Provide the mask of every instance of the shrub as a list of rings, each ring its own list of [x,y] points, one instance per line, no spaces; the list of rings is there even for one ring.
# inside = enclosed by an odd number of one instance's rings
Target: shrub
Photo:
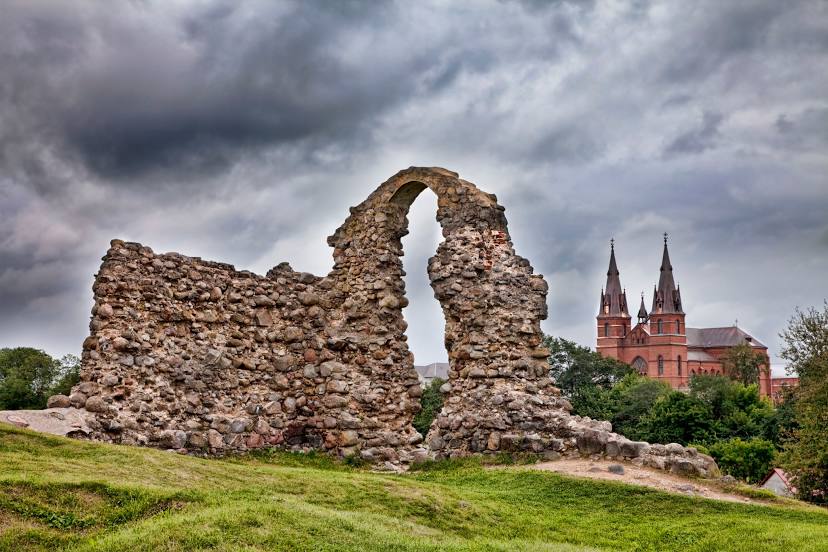
[[[751,483],[758,483],[770,470],[774,464],[776,453],[774,444],[768,440],[756,438],[745,441],[739,438],[735,438],[725,441],[716,442],[706,448],[716,461],[722,472]]]
[[[413,425],[418,432],[425,438],[434,419],[442,408],[443,402],[443,397],[440,388],[446,381],[439,378],[434,378],[430,384],[424,387],[420,402],[421,404],[421,410],[414,416]]]
[[[661,443],[675,442],[685,445],[691,442],[706,442],[710,440],[713,430],[714,423],[711,411],[708,405],[699,399],[686,395],[682,392],[674,391],[659,400],[641,423],[642,433],[641,437],[652,442]]]
[[[642,421],[658,401],[663,397],[672,393],[669,384],[650,378],[633,373],[624,377],[608,394],[607,407],[613,412],[608,418],[612,423],[615,431],[635,440],[645,440],[648,432],[642,426]]]

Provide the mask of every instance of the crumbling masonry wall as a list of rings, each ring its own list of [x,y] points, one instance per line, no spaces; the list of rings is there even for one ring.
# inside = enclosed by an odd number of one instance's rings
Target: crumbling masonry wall
[[[573,416],[548,375],[547,350],[542,347],[540,321],[546,317],[547,283],[513,250],[503,209],[495,198],[449,171],[437,168],[411,168],[394,175],[358,206],[328,240],[336,264],[325,278],[293,271],[286,262],[259,276],[227,265],[174,254],[156,254],[146,246],[114,240],[95,280],[91,335],[84,341],[82,379],[69,398],[58,399],[89,412],[93,439],[215,454],[272,446],[300,449],[321,449],[374,461],[409,462],[428,456],[456,456],[474,452],[529,451],[554,456],[571,452],[633,458],[642,463],[704,474],[716,465],[691,449],[631,442],[611,432],[610,424]],[[445,238],[427,267],[431,283],[446,319],[445,340],[450,366],[445,405],[424,441],[410,424],[419,407],[421,390],[407,345],[402,308],[407,304],[403,279],[401,238],[407,233],[409,206],[427,186],[438,198],[437,218]]]

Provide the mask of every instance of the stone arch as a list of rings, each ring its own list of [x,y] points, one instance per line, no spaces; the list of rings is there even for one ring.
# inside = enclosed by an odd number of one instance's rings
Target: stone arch
[[[503,389],[510,385],[522,400],[527,386],[541,393],[543,404],[556,404],[554,397],[545,397],[545,392],[556,392],[547,374],[546,351],[541,345],[540,321],[546,317],[546,283],[541,276],[535,275],[529,262],[515,254],[508,231],[504,211],[494,195],[483,192],[454,173],[443,169],[412,168],[399,173],[384,183],[361,204],[353,208],[347,220],[328,240],[334,251],[335,266],[328,278],[341,282],[349,289],[363,289],[370,280],[382,280],[382,292],[372,299],[383,310],[387,327],[395,328],[403,362],[396,366],[400,378],[413,373],[413,362],[402,337],[405,326],[399,306],[407,304],[401,272],[401,237],[407,233],[406,215],[411,204],[427,186],[436,194],[438,203],[437,219],[441,226],[444,239],[429,262],[428,273],[445,318],[445,343],[449,359],[449,392],[444,410],[434,423],[428,439],[432,448],[452,453],[486,448],[494,428],[503,426],[501,414],[491,407],[480,413],[469,407],[469,392],[481,399],[490,396],[498,404],[503,404]],[[463,415],[462,428],[456,428],[460,411]],[[354,244],[360,245],[360,252],[352,251]],[[355,270],[355,259],[359,259],[359,269]]]

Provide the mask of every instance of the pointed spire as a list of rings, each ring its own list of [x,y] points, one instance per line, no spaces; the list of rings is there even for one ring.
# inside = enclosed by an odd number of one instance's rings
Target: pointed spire
[[[606,286],[602,294],[601,304],[599,310],[599,315],[621,316],[628,315],[627,310],[626,297],[620,283],[620,274],[617,265],[614,248],[614,238],[610,240],[611,250]]]
[[[653,305],[652,312],[667,313],[683,313],[681,302],[680,293],[675,284],[673,276],[673,268],[670,261],[667,240],[668,242],[668,235],[665,231],[664,236],[664,246],[659,279],[657,288],[654,292]]]
[[[611,247],[611,253],[608,272],[607,271],[607,276],[611,276],[613,275],[618,276],[619,272],[617,266],[614,249],[614,238],[610,239]],[[607,289],[609,290],[609,281],[608,279]]]
[[[640,307],[637,315],[639,323],[645,323],[648,318],[648,314],[645,306],[644,299],[644,293],[642,290],[641,295]]]

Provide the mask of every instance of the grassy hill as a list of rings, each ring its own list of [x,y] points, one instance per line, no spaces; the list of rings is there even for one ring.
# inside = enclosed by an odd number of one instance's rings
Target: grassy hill
[[[601,550],[798,550],[828,550],[828,512],[800,505],[752,506],[677,496],[628,485],[565,478],[551,473],[517,469],[490,470],[473,465],[444,464],[403,476],[378,474],[342,465],[322,455],[261,454],[243,459],[205,460],[155,450],[95,444],[41,435],[0,424],[0,550],[243,550],[541,550],[564,551]]]

